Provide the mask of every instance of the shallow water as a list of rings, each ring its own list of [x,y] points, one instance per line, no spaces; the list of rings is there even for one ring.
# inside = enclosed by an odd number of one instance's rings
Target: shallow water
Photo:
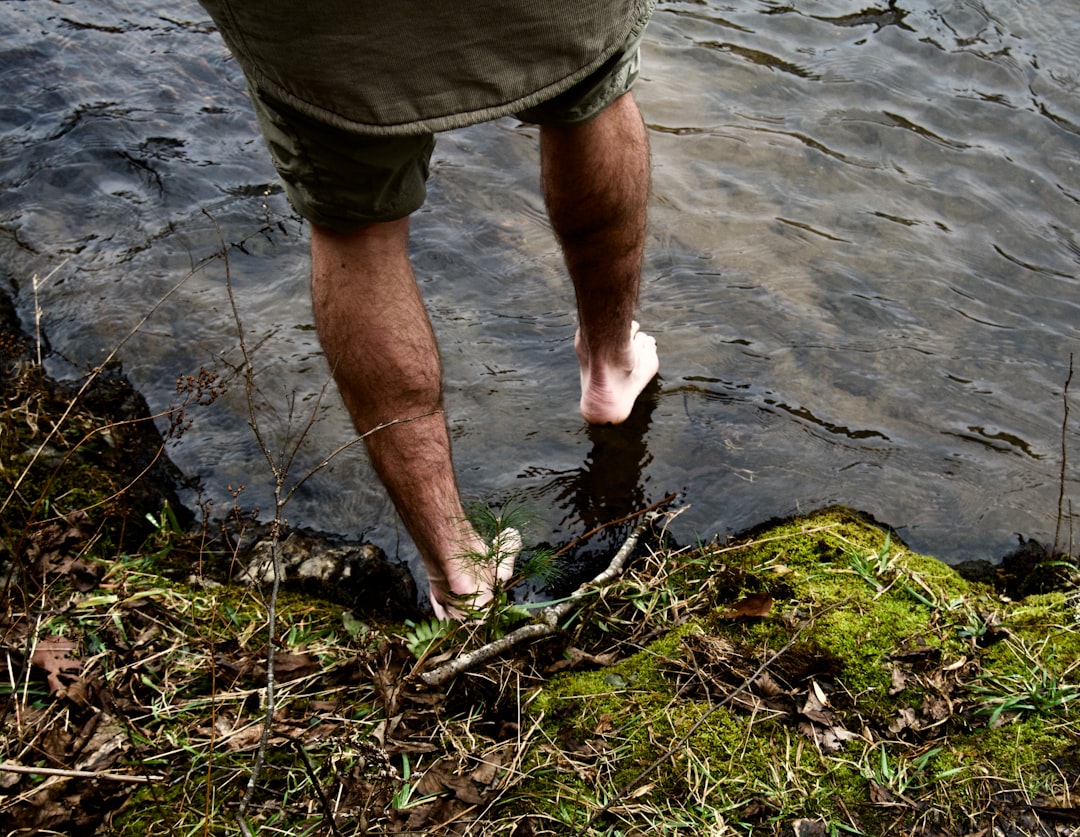
[[[676,491],[690,507],[672,525],[681,541],[744,529],[768,518],[838,502],[858,507],[895,526],[911,546],[949,561],[1001,557],[1021,535],[1053,541],[1060,485],[1064,381],[1080,339],[1080,65],[1080,12],[1067,0],[737,2],[661,2],[646,39],[638,99],[649,126],[654,158],[651,228],[640,319],[661,345],[663,378],[623,430],[588,429],[578,418],[571,295],[537,195],[536,132],[509,119],[447,134],[437,146],[429,203],[414,219],[414,260],[443,350],[449,416],[463,493],[486,500],[520,496],[537,514],[533,537],[561,542]],[[333,391],[319,398],[327,372],[312,331],[308,302],[306,234],[283,200],[253,124],[240,77],[197,4],[107,0],[92,4],[2,0],[0,18],[0,262],[30,323],[37,297],[58,373],[71,374],[100,362],[133,330],[118,352],[132,380],[158,411],[176,402],[175,380],[204,366],[226,374],[238,358],[237,331],[225,286],[229,274],[248,346],[256,346],[259,416],[273,451],[289,450],[312,410],[317,414],[290,474],[303,474],[351,435]],[[214,405],[190,409],[191,426],[169,452],[220,510],[233,502],[269,508],[274,480],[249,426],[243,388],[236,382]],[[369,537],[393,555],[415,556],[360,451],[352,450],[304,484],[286,509],[290,523]],[[1067,429],[1066,500],[1077,498],[1079,449],[1075,414]],[[212,258],[221,240],[230,243],[228,266]]]

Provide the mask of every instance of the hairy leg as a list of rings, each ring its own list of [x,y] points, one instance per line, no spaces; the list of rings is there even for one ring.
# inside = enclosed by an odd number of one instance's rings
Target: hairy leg
[[[485,555],[486,546],[466,519],[452,467],[450,440],[443,411],[440,359],[434,333],[416,284],[408,254],[408,218],[393,222],[372,224],[354,232],[343,233],[312,226],[312,301],[319,338],[346,406],[360,434],[388,424],[365,438],[370,459],[421,555],[429,577],[432,603],[439,617],[452,612],[454,596],[467,597],[477,607],[490,599],[495,571],[461,556]],[[500,576],[509,576],[510,567],[501,567]]]
[[[655,340],[639,330],[634,319],[643,256],[650,174],[647,132],[631,93],[626,93],[588,124],[541,127],[542,181],[549,214],[575,288],[579,318],[575,346],[579,359],[582,391],[580,408],[585,421],[595,424],[617,424],[627,419],[640,392],[659,370]]]

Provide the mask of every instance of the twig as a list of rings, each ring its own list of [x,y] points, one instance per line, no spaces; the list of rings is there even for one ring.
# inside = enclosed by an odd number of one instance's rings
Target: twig
[[[34,300],[35,334],[37,361],[38,368],[42,366],[42,350],[41,327],[40,323],[42,311],[39,300],[38,292],[39,288],[49,281],[70,259],[66,257],[60,264],[53,268],[43,280],[40,281],[36,273],[32,278],[32,285]]]
[[[1069,402],[1069,389],[1073,375],[1073,353],[1069,355],[1069,369],[1064,386],[1063,398],[1064,408],[1061,432],[1061,456],[1059,486],[1059,494],[1057,508],[1057,516],[1053,548],[1051,554],[1051,559],[1058,558],[1061,533],[1064,518],[1065,488],[1067,464],[1067,430],[1070,409]]]
[[[418,675],[426,684],[432,686],[442,685],[458,675],[500,655],[507,650],[526,641],[553,634],[557,631],[561,619],[573,609],[582,597],[605,585],[618,576],[646,527],[660,514],[651,510],[644,522],[637,525],[613,557],[606,569],[591,581],[580,586],[566,599],[539,612],[539,620],[522,627],[478,649],[463,655],[436,669]]]
[[[564,546],[555,553],[556,557],[561,555],[603,529],[628,521],[661,507],[673,501],[679,494],[673,493],[658,502],[620,518],[600,524]]]
[[[314,787],[323,809],[325,818],[328,822],[334,837],[342,837],[333,814],[331,806],[308,755],[300,739],[289,737],[290,742],[301,758],[308,776]]]
[[[216,220],[204,210],[206,216],[217,231],[224,268],[226,292],[237,333],[249,426],[273,478],[274,515],[270,525],[270,558],[273,568],[271,589],[266,600],[266,630],[268,635],[266,658],[265,707],[261,734],[243,797],[240,802],[236,820],[243,834],[251,833],[246,818],[248,808],[254,798],[259,777],[265,761],[277,706],[275,655],[277,644],[277,608],[282,578],[280,548],[282,532],[285,527],[284,509],[299,488],[341,452],[384,428],[441,413],[439,409],[422,415],[388,421],[339,446],[289,486],[289,473],[314,423],[317,410],[330,381],[324,385],[307,421],[293,440],[288,434],[281,444],[280,456],[275,457],[259,417],[255,395],[258,391],[255,376],[254,351],[262,344],[248,345],[233,286],[228,252],[222,232]],[[290,402],[289,426],[294,416]]]
[[[73,410],[75,405],[96,379],[112,362],[127,343],[173,294],[181,288],[194,273],[194,268],[161,296],[106,356],[103,361],[88,374],[60,417],[52,423],[52,427],[16,480],[0,507],[0,515],[4,512],[42,454],[48,447]]]
[[[244,794],[239,805],[237,820],[242,832],[246,833],[246,812],[254,794],[265,757],[276,708],[275,676],[276,608],[280,586],[280,560],[279,549],[282,520],[282,505],[281,498],[284,475],[275,462],[262,432],[254,402],[254,363],[244,335],[244,330],[232,284],[230,263],[222,232],[216,220],[207,211],[203,210],[218,234],[224,266],[226,290],[237,331],[238,342],[243,362],[244,388],[250,427],[274,477],[275,514],[271,526],[271,560],[273,568],[272,586],[267,608],[267,647],[266,662],[265,711],[260,740]]]
[[[165,777],[160,775],[133,775],[104,772],[40,767],[29,767],[12,763],[4,762],[0,764],[0,772],[35,775],[55,776],[60,777],[97,779],[106,781],[140,783],[147,783],[164,781]]]
[[[573,833],[573,837],[581,837],[618,801],[624,798],[669,759],[684,749],[690,739],[714,713],[728,704],[753,684],[773,663],[794,646],[804,632],[818,619],[845,602],[840,601],[828,606],[817,614],[812,616],[798,628],[787,643],[762,663],[742,684],[705,712],[678,741],[630,781],[617,790],[610,800],[594,813],[582,828]]]

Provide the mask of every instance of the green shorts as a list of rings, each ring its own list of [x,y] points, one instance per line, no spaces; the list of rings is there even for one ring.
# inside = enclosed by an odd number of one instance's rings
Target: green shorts
[[[249,85],[257,120],[290,203],[299,214],[314,224],[342,231],[353,230],[372,222],[398,220],[417,210],[425,201],[430,158],[436,142],[432,133],[397,136],[363,135],[331,126],[278,101]],[[523,121],[543,125],[572,125],[587,122],[632,88],[639,72],[641,33],[637,33],[597,71],[562,94],[515,115]]]

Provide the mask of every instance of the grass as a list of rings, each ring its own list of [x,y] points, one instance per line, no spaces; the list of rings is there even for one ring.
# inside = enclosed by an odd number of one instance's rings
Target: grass
[[[5,583],[0,614],[1,762],[31,773],[0,769],[0,824],[5,834],[359,835],[363,834],[588,835],[990,834],[1073,834],[1080,772],[1080,597],[1072,586],[1011,601],[926,556],[912,554],[894,534],[846,509],[823,510],[734,540],[673,549],[659,531],[616,581],[585,596],[554,635],[515,649],[435,690],[420,675],[534,617],[502,596],[477,625],[386,618],[285,589],[274,599],[275,619],[263,591],[227,582],[236,551],[122,467],[140,441],[102,407],[109,399],[76,401],[44,380],[34,365],[6,365],[0,419],[0,487],[9,499],[2,530]],[[512,523],[513,509],[486,512],[489,535]],[[1055,553],[1057,568],[1075,576],[1075,562]],[[274,695],[268,701],[268,652],[273,649]],[[559,559],[541,552],[534,563],[553,568]]]

